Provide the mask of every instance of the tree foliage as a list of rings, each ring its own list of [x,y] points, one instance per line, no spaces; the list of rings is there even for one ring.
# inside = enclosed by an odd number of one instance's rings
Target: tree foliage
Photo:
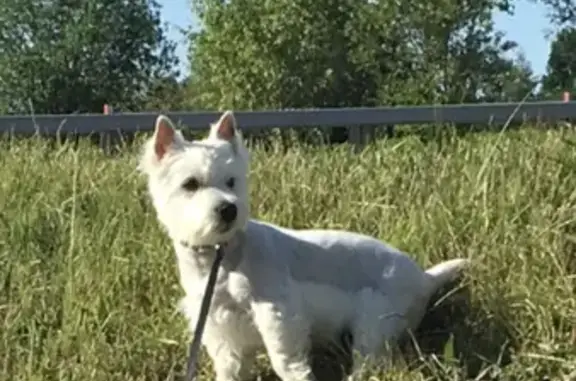
[[[514,13],[515,0],[434,0],[430,1],[346,0],[191,0],[192,11],[200,24],[198,30],[190,35],[190,70],[185,81],[179,81],[175,71],[174,43],[167,40],[156,0],[86,0],[82,2],[67,0],[20,0],[0,2],[0,113],[47,113],[100,112],[105,102],[121,110],[212,109],[233,108],[242,109],[363,106],[404,104],[515,101],[534,95],[536,81],[529,65],[516,46],[494,27],[494,12]],[[576,9],[572,0],[529,0],[546,5],[551,23],[562,28],[553,44],[543,88],[549,93],[573,87],[572,49]]]
[[[554,24],[559,26],[574,25],[576,24],[576,3],[572,0],[530,0],[533,2],[540,2],[547,7],[549,20]]]
[[[512,12],[512,4],[507,0],[488,0],[474,1],[446,0],[403,2],[380,0],[232,0],[225,2],[218,0],[192,0],[193,11],[201,23],[200,31],[192,36],[190,55],[192,70],[190,84],[195,90],[194,105],[207,108],[233,107],[246,109],[265,108],[366,106],[381,104],[407,104],[495,100],[523,97],[522,91],[530,92],[534,84],[530,68],[523,62],[508,58],[515,48],[515,43],[506,40],[494,28],[492,16],[495,10]]]
[[[101,112],[104,102],[123,109],[134,109],[143,104],[151,84],[158,78],[172,73],[175,62],[172,43],[166,40],[159,16],[158,5],[155,0],[86,0],[82,1],[60,0],[20,0],[0,2],[0,111],[7,113],[27,113],[32,111],[39,113]]]
[[[564,91],[568,91],[572,92],[576,91],[576,28],[572,27],[567,27],[560,31],[552,42],[547,67],[547,73],[543,80],[543,92],[551,97],[553,93],[557,99],[557,94]]]

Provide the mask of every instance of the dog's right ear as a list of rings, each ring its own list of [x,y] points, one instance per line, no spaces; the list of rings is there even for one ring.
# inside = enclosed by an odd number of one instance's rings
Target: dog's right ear
[[[159,115],[156,120],[155,126],[154,139],[153,137],[154,145],[154,151],[158,160],[161,160],[168,151],[173,148],[176,141],[176,131],[174,126],[171,120],[167,116],[163,115]]]
[[[154,134],[146,143],[143,150],[138,167],[139,171],[149,174],[154,173],[159,167],[167,153],[182,149],[186,141],[180,132],[175,127],[171,120],[166,115],[159,115],[156,120]]]

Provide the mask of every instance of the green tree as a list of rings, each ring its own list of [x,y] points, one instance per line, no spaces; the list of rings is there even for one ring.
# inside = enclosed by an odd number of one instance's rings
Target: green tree
[[[498,77],[507,74],[509,61],[503,56],[514,50],[516,46],[514,42],[506,40],[494,29],[493,14],[495,10],[511,13],[511,5],[509,1],[498,1],[459,2],[451,1],[445,3],[444,9],[435,9],[435,13],[441,11],[441,16],[434,19],[425,18],[426,22],[424,28],[428,37],[424,43],[431,55],[428,59],[431,65],[437,66],[436,71],[443,74],[438,90],[442,94],[441,99],[449,103],[482,101],[490,91],[489,88],[498,81]]]
[[[572,25],[576,24],[576,3],[571,0],[530,0],[533,2],[540,2],[548,8],[548,16],[551,22],[556,25],[563,26],[568,25]]]
[[[81,1],[59,0],[20,0],[0,2],[0,111],[11,113],[27,113],[32,111],[39,113],[101,112],[104,102],[122,109],[138,109],[145,101],[152,84],[159,78],[172,75],[176,61],[173,51],[173,44],[166,39],[159,15],[159,6],[155,0],[89,0]]]
[[[174,76],[168,76],[166,77],[161,77],[155,80],[150,87],[144,109],[148,111],[152,111],[156,110],[161,111],[182,111],[187,109],[187,96],[189,91],[187,83],[187,79],[179,80]]]
[[[547,64],[547,72],[543,80],[542,91],[545,96],[558,99],[558,94],[564,91],[568,91],[572,92],[576,91],[576,28],[570,27],[566,27],[559,32],[552,43]]]
[[[398,2],[386,0],[232,0],[225,2],[217,0],[192,0],[192,10],[200,21],[200,30],[192,35],[190,57],[192,69],[190,83],[195,92],[194,105],[205,108],[220,108],[229,107],[249,109],[262,108],[367,106],[382,104],[413,104],[437,102],[454,102],[513,98],[511,83],[521,82],[523,86],[515,86],[514,90],[532,87],[531,74],[508,57],[516,45],[504,39],[494,28],[492,16],[495,10],[512,12],[512,3],[507,0],[489,0],[464,2],[452,0]]]
[[[363,6],[353,0],[275,0],[245,0],[225,2],[210,0],[192,0],[193,8],[202,24],[202,31],[193,35],[190,57],[192,69],[191,85],[197,89],[197,102],[204,107],[217,108],[227,105],[239,108],[333,106],[344,106],[349,99],[360,99],[365,96],[354,83],[362,80],[363,73],[362,68],[355,64],[350,54],[361,42],[356,36],[354,25],[362,25],[363,14],[357,10]]]
[[[538,81],[524,55],[519,53],[514,59],[506,59],[502,58],[496,59],[492,62],[492,66],[494,75],[489,82],[486,83],[482,90],[482,96],[479,100],[486,102],[518,102],[524,100],[533,100],[537,96],[536,89]]]

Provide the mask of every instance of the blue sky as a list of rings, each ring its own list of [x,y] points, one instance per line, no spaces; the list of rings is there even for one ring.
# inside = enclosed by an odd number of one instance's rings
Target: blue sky
[[[521,50],[531,64],[536,75],[541,75],[545,72],[550,40],[547,36],[552,31],[551,26],[546,19],[546,11],[544,7],[529,0],[519,0],[513,17],[500,13],[495,16],[497,28],[505,32],[507,37],[519,43]],[[159,0],[162,7],[162,17],[169,26],[169,37],[178,43],[177,53],[182,63],[182,71],[187,72],[187,52],[186,39],[180,34],[180,29],[189,27],[194,23],[188,0]]]

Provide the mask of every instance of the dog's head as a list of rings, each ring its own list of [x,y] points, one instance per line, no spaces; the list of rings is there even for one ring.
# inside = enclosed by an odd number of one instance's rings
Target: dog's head
[[[154,136],[146,143],[139,167],[147,175],[149,191],[160,222],[164,225],[172,239],[193,246],[208,246],[226,242],[238,231],[244,229],[249,215],[248,187],[247,180],[249,161],[249,156],[233,113],[229,111],[224,113],[218,121],[211,125],[210,132],[206,139],[191,141],[186,140],[174,126],[168,117],[161,115],[156,120]]]

